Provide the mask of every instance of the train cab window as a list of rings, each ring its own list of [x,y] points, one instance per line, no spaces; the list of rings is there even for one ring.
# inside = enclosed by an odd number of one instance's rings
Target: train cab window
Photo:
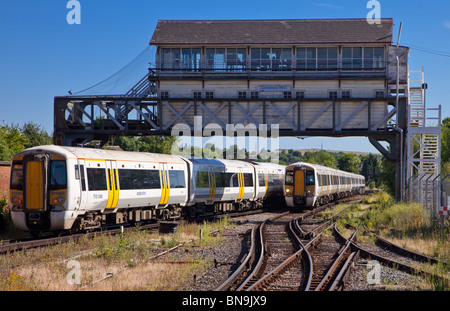
[[[11,181],[10,188],[13,189],[19,190],[23,189],[23,181],[24,183],[23,174],[23,164],[21,163],[13,163],[11,171]]]
[[[67,188],[67,180],[66,167],[66,163],[65,161],[57,160],[53,160],[51,161],[50,162],[50,188],[52,189],[56,189]]]
[[[253,187],[253,174],[251,173],[243,173],[244,185],[244,187]]]
[[[184,171],[180,170],[169,170],[169,176],[170,184],[170,188],[184,188],[186,187],[185,182],[185,176]]]
[[[87,170],[88,182],[88,186],[90,191],[105,190],[107,190],[106,173],[105,169],[103,168],[88,168]]]
[[[291,186],[294,185],[294,172],[292,171],[287,171],[285,177],[285,185]],[[261,187],[261,184],[260,185]]]
[[[306,185],[309,186],[307,185],[311,186],[315,185],[315,182],[314,171],[306,171]]]

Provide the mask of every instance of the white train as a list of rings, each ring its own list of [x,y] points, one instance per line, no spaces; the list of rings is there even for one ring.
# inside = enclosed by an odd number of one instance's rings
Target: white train
[[[332,201],[359,193],[364,195],[365,183],[365,177],[363,176],[323,166],[301,162],[297,162],[286,167],[285,181],[284,186],[284,194],[287,206],[292,207],[314,207],[318,205],[322,205]]]
[[[242,161],[211,159],[194,159],[169,155],[57,146],[51,145],[30,148],[15,155],[12,160],[10,191],[10,203],[12,219],[17,228],[36,234],[42,231],[81,230],[100,227],[104,225],[143,221],[155,219],[159,220],[172,219],[183,216],[194,217],[206,214],[259,208],[272,197],[277,196],[282,202],[284,173],[284,166],[266,163],[251,163]]]

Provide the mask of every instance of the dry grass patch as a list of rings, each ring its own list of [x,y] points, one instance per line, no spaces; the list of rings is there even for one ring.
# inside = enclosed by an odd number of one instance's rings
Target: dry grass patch
[[[40,290],[47,291],[95,290],[103,291],[118,290],[180,290],[193,280],[194,276],[200,276],[211,264],[208,259],[195,254],[195,250],[199,250],[219,243],[221,239],[220,233],[213,236],[209,233],[223,230],[232,225],[226,218],[221,221],[201,224],[187,223],[180,225],[176,233],[164,234],[142,230],[138,228],[126,232],[120,235],[113,236],[98,234],[93,238],[83,238],[77,242],[72,242],[0,256],[0,291]],[[153,259],[156,255],[182,243],[191,248],[177,254],[177,261],[184,262],[175,264],[159,263]],[[97,283],[101,279],[111,274],[111,277]],[[200,240],[199,230],[203,230],[203,236]],[[78,280],[80,284],[72,284]]]

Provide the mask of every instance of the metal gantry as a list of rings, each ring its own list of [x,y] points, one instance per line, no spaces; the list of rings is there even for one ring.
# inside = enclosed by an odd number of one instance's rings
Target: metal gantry
[[[407,200],[413,202],[419,202],[432,214],[438,216],[438,210],[441,204],[441,131],[441,105],[436,108],[427,108],[426,101],[426,95],[427,85],[424,80],[424,68],[418,71],[410,71],[408,88],[409,92],[409,113],[408,128],[406,138],[407,157],[406,161],[407,193]]]

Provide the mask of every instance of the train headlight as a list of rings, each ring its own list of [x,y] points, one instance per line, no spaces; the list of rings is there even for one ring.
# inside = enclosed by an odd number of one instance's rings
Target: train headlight
[[[14,205],[18,205],[22,204],[22,199],[21,199],[17,197],[12,197],[12,198],[11,200]]]
[[[56,204],[61,204],[65,202],[65,198],[63,196],[59,196],[53,199],[53,204],[58,205]]]
[[[307,192],[307,194],[314,194],[314,189],[308,189]]]
[[[60,190],[56,191],[51,191],[50,193],[50,197],[49,204],[53,205],[54,206],[61,206],[65,204],[66,198],[67,193],[66,190]]]

